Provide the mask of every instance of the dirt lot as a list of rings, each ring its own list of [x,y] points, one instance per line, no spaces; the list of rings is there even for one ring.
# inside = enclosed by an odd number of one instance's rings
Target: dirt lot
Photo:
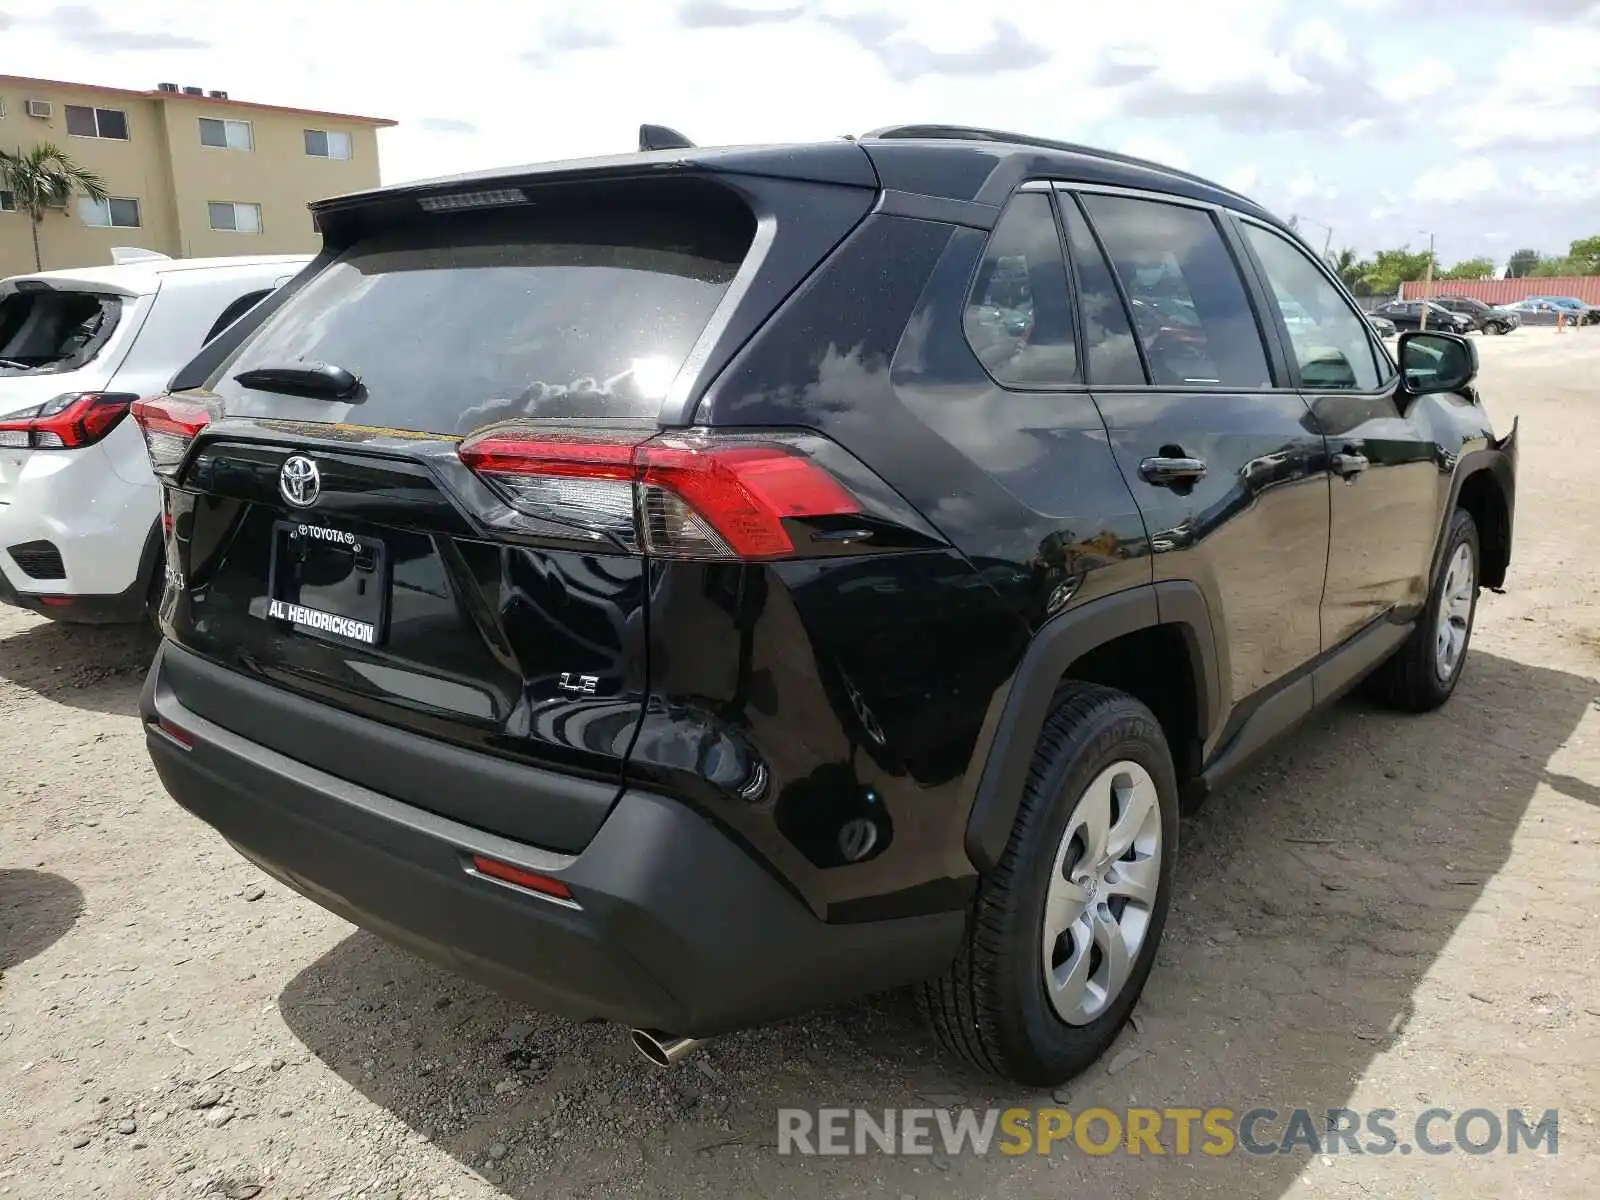
[[[663,1195],[963,1197],[1572,1197],[1600,1195],[1600,746],[1600,514],[1592,448],[1600,442],[1600,328],[1565,333],[1533,329],[1482,342],[1484,392],[1501,428],[1522,415],[1521,489],[1509,595],[1484,595],[1469,668],[1455,699],[1440,715],[1404,720],[1349,702],[1319,720],[1185,825],[1177,906],[1140,1015],[1114,1054],[1065,1092],[1067,1105],[1394,1108],[1404,1123],[1426,1108],[1560,1109],[1559,1154],[1465,1156],[1010,1157],[798,1159],[775,1153],[777,1107],[1052,1104],[1051,1098],[973,1078],[936,1054],[901,998],[888,997],[716,1042],[675,1072],[649,1070],[614,1029],[549,1019],[450,978],[342,923],[262,876],[166,798],[149,767],[133,712],[150,644],[124,631],[67,630],[7,609],[0,619],[0,1192],[15,1196],[442,1197]]]

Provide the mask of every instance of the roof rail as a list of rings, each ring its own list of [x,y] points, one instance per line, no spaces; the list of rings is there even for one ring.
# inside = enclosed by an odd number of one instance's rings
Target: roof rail
[[[1086,145],[985,128],[938,124],[912,124],[886,127],[862,135],[863,139],[916,139],[981,141],[1047,149],[1102,159],[1150,169],[1206,186],[1219,192],[1253,204],[1247,197],[1208,178],[1147,159]]]

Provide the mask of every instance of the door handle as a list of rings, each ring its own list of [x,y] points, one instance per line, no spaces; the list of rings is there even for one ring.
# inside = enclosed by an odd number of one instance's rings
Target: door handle
[[[1157,486],[1179,486],[1193,483],[1206,475],[1207,467],[1205,462],[1196,458],[1177,456],[1156,456],[1143,459],[1139,467],[1140,476],[1147,482]]]
[[[1334,454],[1331,459],[1334,472],[1347,480],[1352,479],[1367,469],[1370,464],[1367,457],[1353,450],[1346,451]]]

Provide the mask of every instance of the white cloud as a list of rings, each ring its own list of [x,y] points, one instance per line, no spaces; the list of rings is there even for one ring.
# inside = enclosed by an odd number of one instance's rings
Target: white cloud
[[[1226,186],[1241,194],[1248,194],[1258,187],[1261,177],[1260,168],[1253,164],[1245,164],[1223,174],[1220,181]]]
[[[1562,150],[1593,156],[1592,140],[1600,136],[1600,27],[1553,27],[1535,26],[1498,61],[1495,76],[1477,92],[1475,99],[1456,115],[1457,143],[1472,150],[1493,147]]]
[[[1385,91],[1394,102],[1403,103],[1439,95],[1457,81],[1457,74],[1451,67],[1436,59],[1425,58],[1410,64],[1394,77],[1385,82]]]
[[[1593,232],[1594,146],[1600,140],[1600,27],[1536,23],[1561,19],[1559,0],[1470,1],[1471,21],[1414,16],[1421,1],[1345,0],[1329,11],[1273,0],[1146,0],[1096,8],[1091,21],[1010,0],[393,0],[385,5],[275,0],[270,5],[196,6],[191,0],[82,0],[90,25],[80,25],[76,44],[48,13],[4,6],[18,16],[4,32],[7,68],[33,74],[147,89],[162,79],[228,90],[239,99],[392,117],[401,123],[379,136],[386,182],[632,149],[643,121],[673,125],[701,144],[825,139],[897,122],[949,122],[1027,131],[1129,151],[1216,178],[1285,212],[1338,226],[1340,241],[1395,245],[1416,222],[1408,210],[1425,201],[1442,233],[1450,219],[1462,245],[1507,230],[1512,241],[1558,241]],[[1440,103],[1455,80],[1482,80],[1453,117]],[[141,50],[176,29],[206,50]],[[80,30],[116,30],[116,54],[84,42]]]
[[[1195,166],[1188,153],[1168,139],[1148,133],[1138,133],[1107,147],[1112,150],[1182,170],[1191,170]]]
[[[1411,198],[1424,202],[1456,203],[1490,191],[1500,185],[1500,174],[1493,162],[1484,157],[1475,157],[1425,171],[1417,177],[1411,190]]]
[[[1291,55],[1318,57],[1335,64],[1351,64],[1353,60],[1349,43],[1342,31],[1329,22],[1319,19],[1314,19],[1298,27],[1291,36],[1288,47]]]
[[[1522,187],[1540,195],[1554,200],[1579,202],[1600,200],[1600,167],[1591,165],[1550,168],[1524,167],[1518,176]]]

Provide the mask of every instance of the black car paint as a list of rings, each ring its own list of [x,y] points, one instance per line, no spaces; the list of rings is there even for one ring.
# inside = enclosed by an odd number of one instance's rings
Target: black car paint
[[[1416,301],[1395,301],[1373,310],[1375,315],[1381,316],[1393,323],[1398,331],[1419,331],[1422,327],[1420,310],[1412,311],[1412,306],[1420,303]],[[1479,326],[1469,314],[1456,314],[1447,309],[1430,308],[1426,327],[1431,330],[1449,332],[1468,332]]]
[[[1375,393],[1306,394],[1299,390],[1279,319],[1262,317],[1276,386],[1256,393],[1082,387],[1024,391],[999,387],[980,366],[959,331],[964,294],[991,227],[1013,193],[1028,180],[1168,194],[1217,208],[1259,315],[1274,312],[1232,223],[1245,216],[1295,236],[1263,209],[1204,181],[1113,158],[1033,147],[891,137],[822,147],[740,151],[681,150],[382,190],[318,205],[329,250],[430,195],[474,186],[705,174],[739,190],[773,230],[761,263],[721,312],[660,412],[660,426],[808,429],[830,439],[882,481],[928,534],[908,546],[763,564],[648,562],[547,544],[489,545],[450,443],[230,418],[208,429],[170,503],[187,586],[168,594],[162,616],[168,639],[233,671],[323,697],[344,711],[511,764],[558,770],[615,799],[636,788],[707,817],[822,921],[839,924],[958,912],[1003,839],[1050,695],[1063,675],[1114,638],[1156,628],[1172,631],[1195,745],[1173,747],[1199,793],[1352,682],[1410,627],[1435,573],[1439,532],[1468,473],[1487,472],[1504,513],[1484,582],[1500,582],[1509,548],[1515,440],[1498,440],[1471,395],[1405,395],[1395,374]],[[417,600],[390,622],[408,654],[482,697],[476,718],[359,675],[367,652],[345,648],[352,674],[327,687],[286,642],[210,640],[192,590],[235,608],[252,600],[216,565],[238,538],[241,505],[268,499],[276,464],[294,450],[337,464],[325,514],[392,529]],[[576,853],[606,817],[587,795],[558,822],[544,809],[518,811],[510,794],[453,817],[531,845]],[[519,649],[519,604],[559,613],[572,641],[560,663],[605,679],[594,698],[555,693],[548,646]],[[385,790],[329,736],[261,720],[247,732],[261,744]],[[173,384],[191,389],[319,268],[315,265],[220,336]],[[1208,462],[1206,478],[1186,495],[1143,482],[1136,464],[1174,444]],[[837,847],[844,826],[865,821],[875,832],[870,853],[847,862]],[[440,795],[401,780],[390,785],[424,809],[440,809]],[[1335,473],[1339,454],[1361,454],[1373,465],[1358,478]],[[286,400],[285,416],[314,420],[316,402]]]
[[[1515,319],[1498,312],[1486,302],[1470,297],[1447,296],[1435,298],[1435,302],[1452,312],[1468,318],[1471,322],[1470,330],[1502,334],[1508,332],[1518,324]]]

